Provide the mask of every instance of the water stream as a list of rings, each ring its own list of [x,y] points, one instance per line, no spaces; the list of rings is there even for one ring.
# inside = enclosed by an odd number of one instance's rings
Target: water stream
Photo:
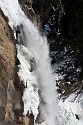
[[[35,65],[34,64],[35,69],[36,77],[37,78],[38,88],[41,94],[41,99],[42,97],[40,104],[41,118],[42,116],[45,121],[46,125],[57,125],[58,108],[57,104],[57,100],[56,97],[57,99],[56,89],[56,85],[53,74],[52,73],[50,62],[49,53],[49,46],[48,46],[46,38],[43,36],[41,36],[38,30],[29,19],[28,19],[24,16],[22,17],[21,15],[21,28],[22,26],[21,34],[19,36],[19,43],[21,43],[31,51],[29,52],[32,52],[34,56],[34,60],[33,58]]]

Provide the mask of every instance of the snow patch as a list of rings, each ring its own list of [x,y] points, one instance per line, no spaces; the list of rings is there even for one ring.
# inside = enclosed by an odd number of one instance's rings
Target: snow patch
[[[62,125],[83,125],[83,111],[81,103],[83,104],[83,100],[82,102],[79,102],[79,99],[78,97],[76,100],[74,100],[76,95],[74,94],[70,95],[64,102],[61,100],[59,101],[60,111],[60,118],[62,122]],[[83,96],[80,98],[80,99],[83,98]]]

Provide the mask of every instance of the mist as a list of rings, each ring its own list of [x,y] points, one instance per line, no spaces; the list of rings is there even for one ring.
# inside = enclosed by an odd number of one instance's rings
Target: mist
[[[25,17],[25,20],[24,18],[24,17],[23,17],[21,22],[23,26],[21,31],[21,35],[20,33],[19,38],[22,37],[21,41],[22,39],[26,39],[23,41],[22,40],[23,45],[27,47],[29,51],[30,50],[33,54],[35,59],[36,66],[35,64],[35,69],[36,77],[38,85],[38,89],[40,93],[40,106],[39,104],[42,119],[45,121],[46,125],[56,125],[58,124],[57,120],[58,122],[58,104],[57,100],[56,83],[54,77],[52,73],[51,65],[50,63],[49,50],[49,46],[45,37],[46,36],[41,36],[37,28],[37,27],[34,26],[30,20],[29,20]],[[20,40],[19,43],[21,43]]]

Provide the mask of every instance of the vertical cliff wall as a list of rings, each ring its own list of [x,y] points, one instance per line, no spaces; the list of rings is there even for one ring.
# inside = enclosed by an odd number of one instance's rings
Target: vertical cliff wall
[[[12,29],[9,27],[8,22],[8,18],[4,16],[3,12],[0,9],[0,125],[28,125],[29,121],[29,119],[26,115],[26,118],[23,114],[23,105],[22,100],[23,84],[21,83],[17,74],[18,68],[19,60],[17,60],[15,46],[15,40],[14,38]]]
[[[14,116],[14,102],[15,90],[13,82],[14,80],[14,69],[15,65],[14,52],[14,47],[12,31],[9,27],[7,23],[8,19],[4,16],[3,18],[3,14],[0,10],[0,125],[9,125],[7,124],[15,125],[14,122],[15,117]]]

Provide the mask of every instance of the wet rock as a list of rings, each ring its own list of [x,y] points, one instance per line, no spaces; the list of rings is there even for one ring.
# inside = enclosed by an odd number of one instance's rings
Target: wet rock
[[[77,120],[79,120],[79,117],[76,113],[75,115]]]

